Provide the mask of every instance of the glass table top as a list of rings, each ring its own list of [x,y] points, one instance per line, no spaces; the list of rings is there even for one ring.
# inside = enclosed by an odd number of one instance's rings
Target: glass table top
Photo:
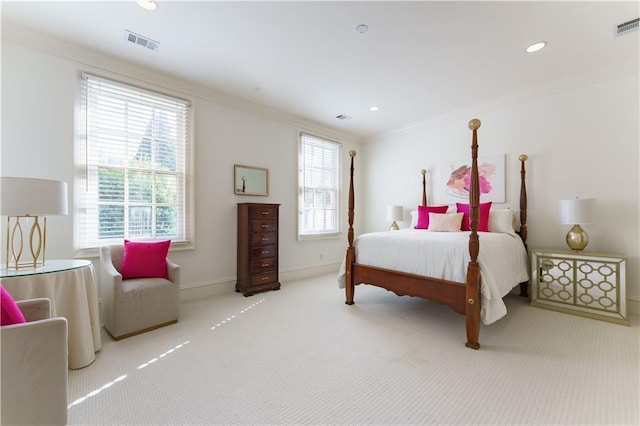
[[[85,267],[91,264],[91,261],[84,259],[55,259],[51,260],[45,260],[45,264],[36,268],[30,267],[22,267],[18,269],[12,268],[7,269],[5,264],[2,264],[0,271],[0,278],[6,278],[42,274],[65,271]]]

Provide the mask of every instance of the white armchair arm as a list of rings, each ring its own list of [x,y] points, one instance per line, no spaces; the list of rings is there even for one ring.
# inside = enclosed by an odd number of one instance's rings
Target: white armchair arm
[[[50,306],[50,299],[35,299],[17,302],[28,322],[0,327],[1,353],[1,424],[67,424],[67,389],[68,371],[67,321],[64,317],[49,318]]]
[[[176,264],[168,259],[166,260],[167,266],[167,278],[172,282],[178,285],[179,287],[180,283],[180,266]]]
[[[15,302],[23,314],[27,322],[36,321],[49,318],[51,317],[51,303],[50,299],[46,298],[36,298],[32,299],[22,300]]]

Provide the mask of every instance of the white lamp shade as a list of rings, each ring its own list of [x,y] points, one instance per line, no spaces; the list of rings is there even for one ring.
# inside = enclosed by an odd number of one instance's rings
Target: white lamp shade
[[[1,214],[6,216],[29,215],[68,215],[67,183],[60,181],[34,178],[12,177],[2,177],[0,183],[0,208]]]
[[[595,210],[595,199],[584,199],[574,198],[576,199],[560,200],[560,220],[561,224],[568,224],[572,225],[577,224],[585,224],[592,223]]]
[[[399,205],[393,205],[387,207],[387,220],[390,221],[403,221],[403,206]]]

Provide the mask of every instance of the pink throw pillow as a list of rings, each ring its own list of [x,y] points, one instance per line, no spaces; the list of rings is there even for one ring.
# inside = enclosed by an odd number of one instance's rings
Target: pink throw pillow
[[[120,272],[123,279],[138,278],[167,278],[167,271],[166,260],[171,241],[170,240],[154,242],[133,242],[124,239],[124,249],[122,263]]]
[[[414,229],[428,229],[429,225],[429,213],[436,213],[443,214],[447,212],[448,206],[444,205],[445,206],[418,206],[418,216],[417,223]]]
[[[0,286],[0,325],[9,325],[14,324],[25,323],[26,321],[23,314],[10,294],[9,294],[4,287]]]
[[[485,203],[479,203],[478,231],[489,232],[488,228],[489,214],[492,202]],[[469,211],[470,209],[469,204],[456,203],[457,211],[459,213],[463,213],[463,218],[461,228],[462,231],[470,231],[470,222]]]

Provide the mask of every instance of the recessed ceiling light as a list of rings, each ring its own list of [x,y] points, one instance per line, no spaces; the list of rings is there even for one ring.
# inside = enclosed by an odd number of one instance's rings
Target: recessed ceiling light
[[[368,30],[368,26],[365,24],[361,24],[356,27],[356,29],[357,31],[362,34],[366,33]]]
[[[373,112],[381,110],[379,106],[370,106],[369,109],[369,111]]]
[[[136,0],[138,4],[138,5],[147,10],[156,10],[157,8],[157,4],[155,0]]]
[[[531,53],[536,52],[544,48],[547,44],[548,43],[544,41],[540,41],[533,44],[528,47],[527,46],[526,52]]]

